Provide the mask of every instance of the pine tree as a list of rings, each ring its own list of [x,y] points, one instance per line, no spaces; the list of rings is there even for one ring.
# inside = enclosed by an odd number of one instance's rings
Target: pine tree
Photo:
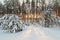
[[[32,0],[31,5],[31,11],[34,15],[35,11],[35,0]]]
[[[9,1],[7,0],[4,1],[5,5],[4,3],[5,9],[5,13],[8,13],[9,7],[8,9],[9,3]]]
[[[25,14],[26,14],[26,11],[25,4],[24,0],[23,0],[22,7],[22,13]]]
[[[26,3],[30,4],[30,0],[26,0]]]
[[[0,2],[0,14],[3,14],[5,10],[5,9],[4,5]]]
[[[38,5],[38,0],[36,0],[36,13],[38,13],[39,3]]]
[[[7,31],[13,33],[13,32],[17,32],[21,31],[26,27],[22,24],[24,23],[20,23],[22,22],[18,19],[20,19],[17,15],[11,14],[6,14],[1,17],[0,18],[0,28],[1,26],[2,30]]]
[[[26,12],[29,13],[30,13],[30,0],[26,0],[26,6],[25,4],[26,8]]]
[[[57,1],[57,4],[56,1],[52,1],[54,2],[49,2],[49,4],[47,6],[45,3],[44,10],[44,19],[45,23],[44,21],[45,25],[43,26],[48,27],[52,27],[53,25],[57,25],[56,26],[60,24],[58,21],[59,18],[56,16],[57,14],[54,16],[52,16],[56,13],[54,13],[56,10],[56,6],[58,9],[59,5]],[[52,3],[54,4],[51,4]]]
[[[8,14],[8,12],[11,13],[18,13],[19,7],[20,5],[19,0],[5,0],[4,3],[5,1],[5,6]]]
[[[20,9],[19,11],[20,4],[19,0],[14,0],[14,2],[15,12],[19,14],[19,13]]]
[[[51,5],[51,4],[47,5],[46,4],[44,11],[45,11],[44,14],[45,12],[44,17],[45,23],[45,27],[47,27],[51,26],[53,21],[52,20],[52,16],[51,16],[53,13],[52,14],[53,10],[52,12],[53,9]]]
[[[54,5],[53,8],[54,6],[54,11],[56,11],[57,16],[58,14],[59,3],[56,1],[58,0],[54,1]]]

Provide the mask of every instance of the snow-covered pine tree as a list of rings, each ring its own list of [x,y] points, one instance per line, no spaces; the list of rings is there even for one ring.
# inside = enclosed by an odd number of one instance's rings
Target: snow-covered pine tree
[[[56,11],[58,10],[55,8],[57,7],[58,9],[59,5],[59,4],[54,3],[53,5],[53,1],[52,4],[50,3],[47,5],[45,5],[44,14],[45,12],[44,17],[45,22],[43,23],[45,23],[45,27],[47,27],[51,26],[52,27],[54,25],[59,25],[60,23],[59,21],[58,23],[59,17],[58,19],[57,12]],[[56,14],[55,16],[52,15]],[[55,10],[53,9],[56,9],[56,10]],[[55,12],[56,12],[56,13],[53,13]]]
[[[0,25],[3,30],[5,31],[12,32],[10,33],[14,32],[18,32],[24,30],[25,26],[23,24],[20,20],[18,16],[13,14],[6,14],[0,18],[0,22],[1,20],[0,24],[2,25]]]
[[[6,13],[17,13],[21,10],[19,10],[20,4],[19,0],[5,0],[4,3],[5,3]]]
[[[47,27],[49,27],[52,23],[51,24],[52,18],[51,20],[52,16],[51,16],[53,11],[51,10],[53,10],[51,6],[51,4],[47,5],[46,4],[44,11],[44,18],[45,22],[44,26]]]

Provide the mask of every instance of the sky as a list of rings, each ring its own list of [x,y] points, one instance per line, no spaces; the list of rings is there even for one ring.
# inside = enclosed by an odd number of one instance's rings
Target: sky
[[[2,1],[2,4],[4,0],[0,0],[1,3]]]

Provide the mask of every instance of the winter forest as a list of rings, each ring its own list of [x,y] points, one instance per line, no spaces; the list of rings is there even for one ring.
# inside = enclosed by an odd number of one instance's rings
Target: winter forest
[[[59,33],[60,35],[60,1],[58,0],[5,0],[3,1],[4,2],[0,1],[0,36],[1,34],[0,40],[60,40],[59,36],[60,38]]]

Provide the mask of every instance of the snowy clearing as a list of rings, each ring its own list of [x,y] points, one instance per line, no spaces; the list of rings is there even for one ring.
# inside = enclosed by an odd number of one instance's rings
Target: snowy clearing
[[[34,25],[30,25],[28,29],[27,30],[16,33],[5,33],[1,31],[3,30],[0,30],[0,40],[60,40],[60,34],[59,36],[60,32],[60,28],[56,27],[57,28],[45,28],[40,26],[38,27]]]
[[[25,22],[23,23],[23,21],[22,20],[20,20],[20,18],[17,15],[11,15],[11,14],[8,14],[9,15],[5,14],[4,16],[0,17],[0,40],[60,40],[60,35],[59,34],[60,34],[60,27],[56,27],[57,25],[54,25],[52,27],[43,27],[43,25],[40,25],[44,23],[41,21],[41,23],[35,22],[33,24],[30,24],[29,22]],[[8,32],[8,31],[12,31],[13,33]],[[18,31],[21,30],[20,32],[17,32]],[[2,29],[4,28],[4,30],[1,30]],[[6,29],[6,28],[8,28]],[[59,18],[60,19],[60,18]],[[11,27],[12,27],[12,28]],[[21,30],[22,29],[22,30]],[[7,31],[7,32],[6,31]]]

